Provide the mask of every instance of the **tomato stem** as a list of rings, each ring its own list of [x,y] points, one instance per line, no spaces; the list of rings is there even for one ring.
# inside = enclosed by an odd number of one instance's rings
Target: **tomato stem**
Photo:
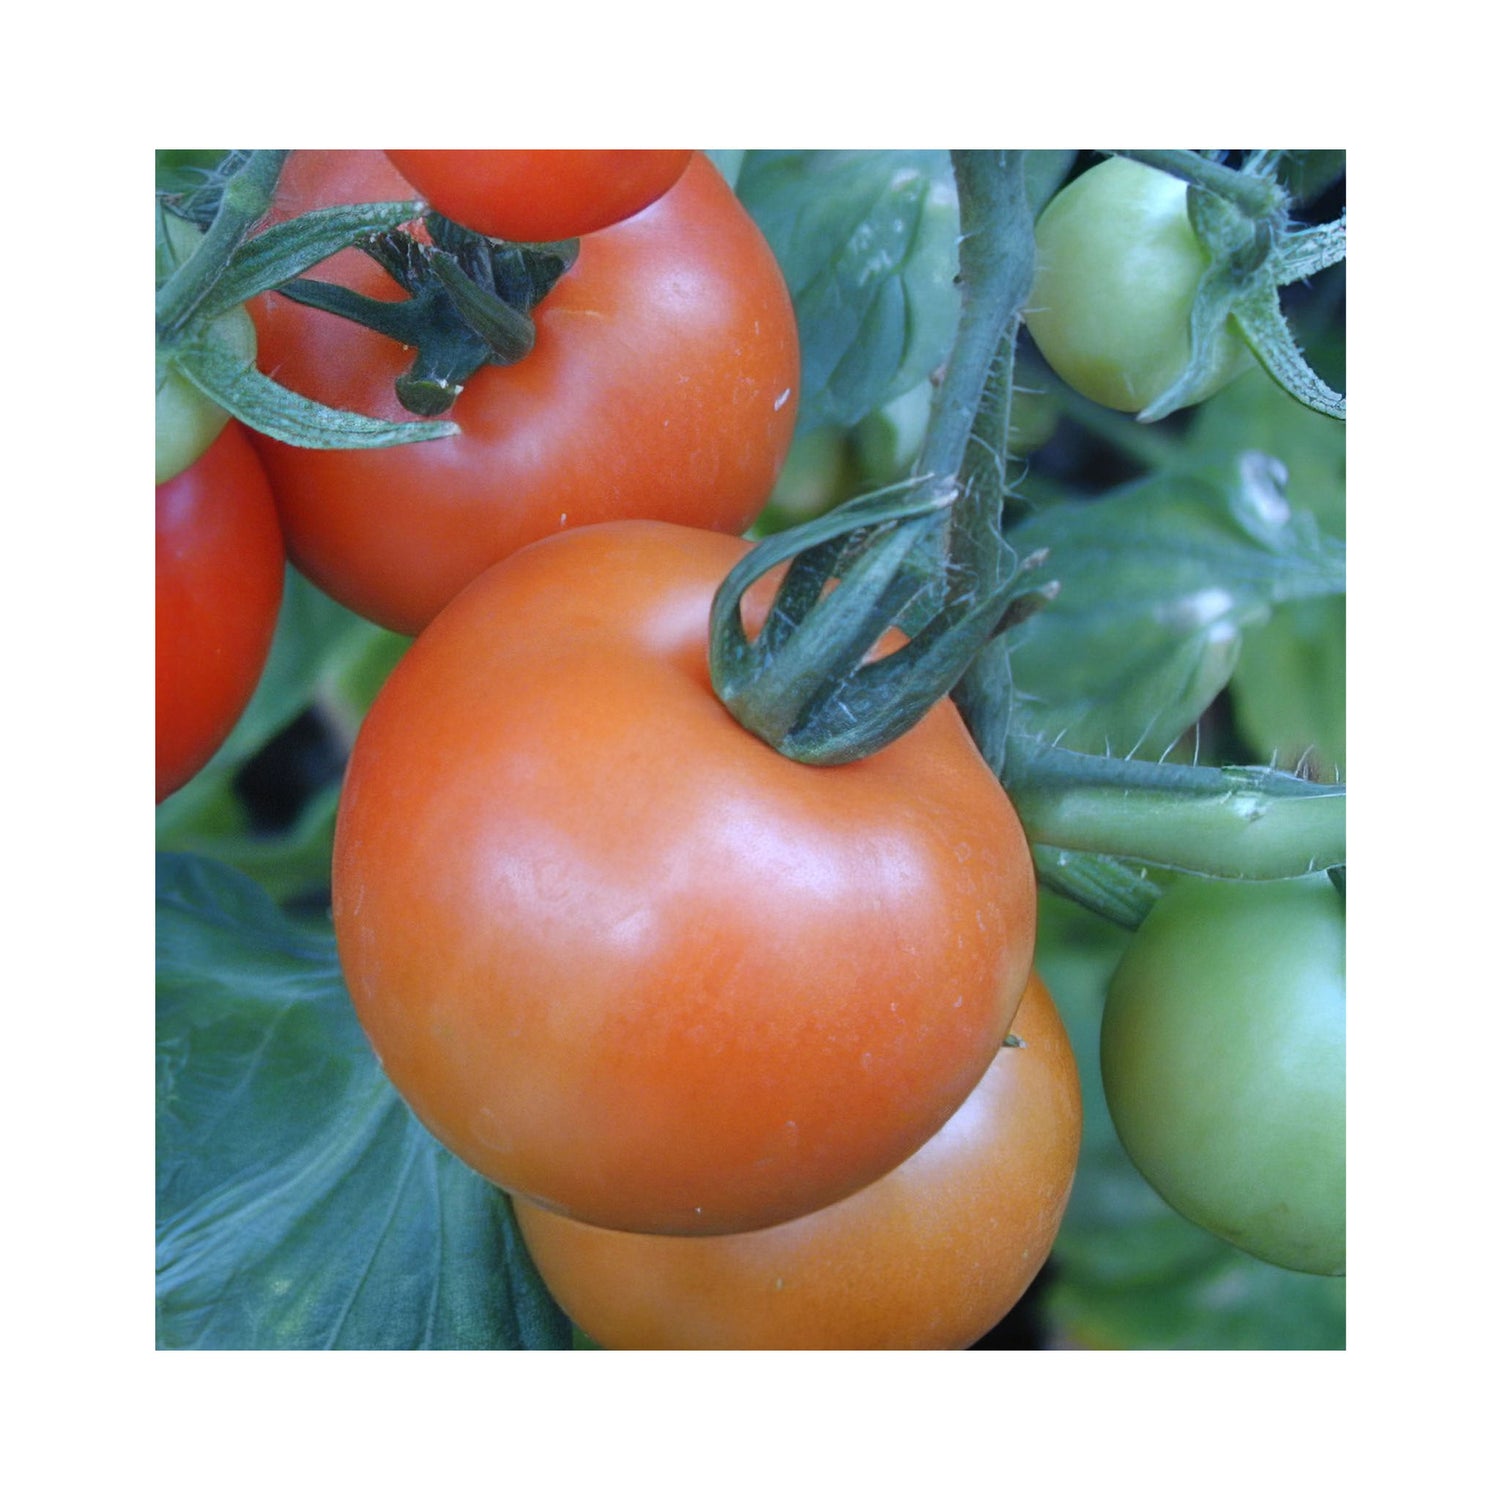
[[[1191,151],[1177,150],[1113,150],[1108,154],[1126,157],[1206,189],[1231,202],[1250,219],[1271,218],[1284,213],[1290,195],[1274,177],[1263,171],[1238,171]]]
[[[269,211],[288,151],[253,151],[242,168],[226,181],[217,214],[194,253],[170,275],[156,296],[156,319],[159,339],[168,338],[185,325],[225,273],[236,252],[257,222]]]
[[[715,691],[746,728],[789,757],[812,764],[841,764],[871,754],[904,733],[953,688],[1007,615],[1019,568],[1001,533],[1015,340],[1032,273],[1034,242],[1022,152],[953,152],[960,205],[961,318],[911,484],[853,501],[827,517],[769,539],[725,580],[713,607],[710,662]],[[740,596],[754,578],[795,557],[760,637],[750,643],[740,617]],[[876,660],[866,659],[873,645],[894,625],[905,631],[909,641]]]
[[[1341,865],[1345,860],[1345,787],[1316,783],[1266,767],[1205,767],[1080,754],[1014,734],[1007,744],[1006,787],[1032,842],[1165,868],[1230,879],[1265,880],[1295,877]]]
[[[962,294],[959,327],[937,394],[928,433],[915,469],[919,472],[959,475],[961,470],[981,472],[995,461],[994,445],[986,442],[983,418],[993,370],[1000,381],[1005,411],[995,413],[989,428],[1003,436],[1009,425],[1009,377],[1014,336],[1033,275],[1035,251],[1031,212],[1026,197],[1023,152],[956,151],[952,154],[960,201],[959,280]]]
[[[399,228],[371,236],[359,244],[409,295],[406,301],[389,301],[367,297],[339,285],[303,278],[279,288],[284,296],[355,322],[416,350],[411,367],[396,379],[396,395],[405,407],[422,416],[434,416],[449,410],[471,376],[484,365],[511,365],[530,353],[536,337],[530,313],[578,257],[578,240],[527,246],[491,240],[429,212],[424,221],[434,243],[424,243]]]

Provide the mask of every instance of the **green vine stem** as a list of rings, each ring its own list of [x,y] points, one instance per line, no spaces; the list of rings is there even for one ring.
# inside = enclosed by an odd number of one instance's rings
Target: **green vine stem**
[[[984,436],[980,420],[985,402],[994,402],[991,374],[998,358],[1005,362],[1005,411],[994,416],[1002,435],[1008,428],[1009,369],[1001,337],[1014,332],[1032,280],[1035,251],[1025,187],[1023,152],[953,151],[952,156],[963,216],[963,235],[959,247],[960,319],[955,341],[936,396],[933,414],[915,472],[961,476],[983,466],[992,453],[970,444]]]
[[[767,542],[729,575],[716,597],[711,625],[710,667],[715,691],[741,724],[785,755],[809,764],[836,764],[862,758],[894,740],[951,690],[1001,621],[1010,603],[1016,560],[999,533],[1005,483],[1003,432],[1008,424],[1013,341],[1031,278],[1034,242],[1021,152],[953,152],[960,205],[960,319],[914,479],[891,511],[852,501],[814,528],[799,528],[770,539],[780,559],[796,554],[763,632],[750,642],[740,620],[740,598],[749,581],[769,568]],[[877,661],[865,661],[866,649],[894,624],[906,632],[909,642]]]
[[[270,210],[287,152],[257,151],[231,158],[232,167],[211,199],[191,205],[191,223],[208,226],[188,254],[179,256],[167,208],[159,195],[156,204],[157,275],[163,280],[157,291],[156,364],[158,394],[172,373],[246,426],[295,446],[326,449],[369,448],[440,439],[456,434],[459,428],[448,422],[392,422],[324,406],[281,386],[256,368],[248,317],[240,313],[248,339],[226,336],[219,322],[248,299],[298,276],[337,251],[393,229],[425,208],[420,200],[330,207],[310,212],[250,235]]]
[[[288,151],[253,151],[245,165],[226,182],[219,210],[197,249],[168,279],[155,296],[157,329],[167,334],[183,327],[217,283],[255,224],[269,212]]]
[[[1265,880],[1295,877],[1345,863],[1345,788],[1307,781],[1288,773],[1257,767],[1215,768],[1090,756],[1014,735],[1007,745],[1006,786],[1032,843],[1109,856],[1122,860],[1228,879]]]
[[[1126,157],[1170,174],[1190,183],[1204,188],[1233,203],[1250,219],[1270,218],[1285,211],[1289,195],[1275,178],[1264,171],[1237,171],[1191,151],[1173,150],[1117,150],[1110,153]]]

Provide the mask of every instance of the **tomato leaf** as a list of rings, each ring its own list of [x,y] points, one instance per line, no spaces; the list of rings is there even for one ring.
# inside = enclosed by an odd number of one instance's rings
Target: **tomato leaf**
[[[850,426],[929,377],[951,345],[958,318],[957,259],[958,202],[948,155],[941,151],[749,151],[741,164],[735,188],[776,253],[796,305],[803,359],[801,429],[828,424]]]
[[[1345,612],[1341,598],[1298,601],[1276,612],[1264,627],[1247,631],[1230,688],[1236,722],[1252,748],[1268,762],[1282,766],[1310,761],[1310,773],[1321,779],[1340,779],[1346,765],[1346,677]]]
[[[160,854],[157,903],[157,1343],[161,1348],[567,1348],[572,1329],[529,1265],[504,1195],[459,1163],[420,1126],[385,1079],[363,1038],[343,987],[331,932],[292,924],[253,882],[207,860]]]
[[[1018,552],[1049,551],[1041,573],[1061,583],[1057,599],[1010,634],[1018,728],[1077,751],[1159,757],[1190,727],[1231,678],[1245,627],[1265,621],[1273,604],[1343,593],[1344,545],[1321,531],[1310,514],[1289,508],[1280,491],[1281,467],[1260,455],[1246,454],[1232,477],[1209,471],[1160,475],[1097,500],[1059,504],[1023,522],[1010,536]]]
[[[1276,457],[1288,471],[1284,497],[1293,507],[1309,510],[1324,530],[1339,538],[1345,534],[1345,429],[1290,397],[1257,366],[1198,408],[1189,431],[1190,462],[1201,465],[1232,464],[1237,453],[1251,449]]]

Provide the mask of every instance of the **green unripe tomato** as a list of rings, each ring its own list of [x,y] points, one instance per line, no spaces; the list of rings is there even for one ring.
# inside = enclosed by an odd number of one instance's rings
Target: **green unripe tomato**
[[[1142,925],[1111,981],[1101,1030],[1101,1063],[1106,1097],[1119,1137],[1139,1170],[1170,1205],[1188,1219],[1262,1260],[1300,1271],[1341,1276],[1345,1267],[1345,925],[1342,896],[1324,876],[1269,882],[1184,881],[1168,889]]]
[[[1038,347],[1056,373],[1081,394],[1106,407],[1138,413],[1170,388],[1187,368],[1190,356],[1189,320],[1194,297],[1209,260],[1187,217],[1187,184],[1177,177],[1117,156],[1085,172],[1050,201],[1036,225],[1036,271],[1024,319]],[[1248,349],[1227,329],[1216,339],[1209,369],[1193,399],[1204,400],[1250,364]]]
[[[229,421],[229,414],[201,392],[171,365],[170,352],[158,348],[156,375],[156,485],[160,485],[188,469],[207,451]],[[256,355],[256,333],[248,312],[240,305],[214,320],[203,337],[222,344],[232,355],[246,363],[253,363]],[[184,220],[165,214],[167,247],[158,246],[158,286],[175,265],[186,259],[202,236],[202,230]]]

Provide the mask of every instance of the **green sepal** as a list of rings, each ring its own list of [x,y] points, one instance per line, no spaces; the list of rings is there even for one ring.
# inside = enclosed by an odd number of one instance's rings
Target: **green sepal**
[[[1309,408],[1339,420],[1346,420],[1346,397],[1326,384],[1306,362],[1282,313],[1274,284],[1268,282],[1257,287],[1235,306],[1235,321],[1248,347],[1277,384]]]
[[[390,230],[417,217],[423,205],[418,200],[332,207],[313,211],[270,227],[243,244],[203,304],[203,311],[209,317],[302,275],[307,270],[340,251],[357,245],[369,236]]]
[[[831,765],[855,761],[894,741],[917,723],[958,682],[984,643],[990,638],[1005,607],[1004,591],[998,590],[969,598],[963,612],[936,618],[891,655],[856,666],[819,694],[804,720],[779,746],[791,757],[810,764]]]
[[[384,336],[403,343],[413,343],[420,321],[420,312],[412,301],[387,301],[356,292],[346,286],[301,276],[293,282],[278,288],[281,294],[302,305],[309,306],[358,323]]]
[[[913,480],[854,500],[817,521],[774,536],[734,570],[716,597],[711,633],[711,670],[717,695],[743,725],[787,757],[815,766],[844,764],[874,753],[906,732],[955,687],[1004,620],[1015,599],[1016,555],[1000,535],[1012,361],[1020,311],[1031,282],[1034,240],[1023,153],[953,152],[953,169],[960,202],[959,281],[963,289],[957,330]],[[757,576],[795,556],[757,641],[748,642],[739,613],[740,595]],[[908,638],[885,656],[867,659],[886,630],[895,627]],[[997,431],[980,414],[994,411]]]
[[[993,632],[994,639],[977,651],[952,690],[952,697],[980,752],[998,778],[1003,777],[1006,747],[1012,726],[1015,685],[1011,666],[1010,645],[1004,634],[1041,610],[1057,598],[1062,586],[1054,579],[1042,585],[1022,591],[1008,590],[1004,610]],[[1017,574],[1031,574],[1047,560],[1045,548],[1020,561]]]
[[[535,343],[535,328],[526,312],[512,307],[494,291],[470,278],[455,255],[435,248],[430,257],[430,265],[463,322],[485,345],[489,363],[506,364],[515,362],[530,352]]]
[[[710,620],[710,668],[715,692],[746,728],[788,755],[787,739],[817,713],[819,704],[857,671],[864,655],[901,608],[925,587],[931,576],[913,568],[914,553],[957,498],[957,490],[922,477],[862,496],[817,519],[764,540],[731,571],[715,595]],[[794,558],[769,612],[765,626],[752,643],[746,633],[740,606],[743,594],[767,572]],[[824,586],[837,576],[839,586],[827,592]]]
[[[1011,726],[1014,684],[1008,643],[1001,636],[980,649],[952,691],[952,697],[980,753],[997,777],[1002,777],[1007,742]]]
[[[457,435],[457,424],[442,422],[397,423],[331,408],[288,390],[214,343],[198,342],[175,350],[169,359],[172,368],[248,427],[296,447],[323,449],[381,448]]]
[[[1280,386],[1312,409],[1341,420],[1345,417],[1345,398],[1322,381],[1305,361],[1279,308],[1279,288],[1344,259],[1345,220],[1298,230],[1289,229],[1284,201],[1278,201],[1263,217],[1249,218],[1237,204],[1213,189],[1194,183],[1188,189],[1188,216],[1211,261],[1198,287],[1190,317],[1190,360],[1181,377],[1138,415],[1141,422],[1155,421],[1208,396],[1220,386],[1221,348],[1226,331],[1231,329]],[[1248,182],[1269,182],[1260,168],[1274,165],[1274,153],[1264,153],[1265,162],[1255,162],[1238,176]]]
[[[1190,353],[1188,362],[1178,379],[1140,412],[1138,421],[1150,423],[1207,398],[1223,385],[1225,376],[1225,343],[1235,311],[1249,286],[1270,274],[1265,270],[1275,237],[1270,220],[1248,221],[1232,205],[1200,187],[1190,186],[1186,197],[1190,221],[1211,260],[1196,290],[1189,321]]]
[[[250,232],[268,211],[287,152],[261,151],[233,155],[205,190],[187,200],[156,200],[156,355],[158,392],[172,373],[251,428],[296,446],[328,449],[390,446],[452,435],[459,429],[450,424],[396,423],[335,410],[290,391],[258,372],[244,350],[225,338],[223,326],[246,301],[340,251],[412,218],[424,206],[418,201],[329,208],[276,225],[251,239]]]
[[[577,260],[581,242],[577,239],[523,244],[486,238],[431,211],[424,220],[436,248],[456,258],[465,274],[500,297],[510,308],[529,315]]]
[[[536,341],[530,313],[577,257],[577,240],[528,247],[484,238],[432,213],[425,220],[434,242],[430,245],[395,229],[362,240],[361,246],[410,296],[402,303],[370,298],[339,286],[303,278],[280,288],[291,299],[344,317],[416,350],[411,366],[395,382],[398,400],[421,416],[436,416],[449,409],[471,376],[484,365],[511,365],[527,355]]]
[[[1303,280],[1344,260],[1346,255],[1347,212],[1336,220],[1294,230],[1286,234],[1276,249],[1276,274],[1278,283],[1283,286]]]
[[[1142,871],[1109,856],[1061,849],[1047,845],[1034,845],[1031,850],[1039,884],[1127,930],[1137,930],[1161,893],[1161,886]]]

